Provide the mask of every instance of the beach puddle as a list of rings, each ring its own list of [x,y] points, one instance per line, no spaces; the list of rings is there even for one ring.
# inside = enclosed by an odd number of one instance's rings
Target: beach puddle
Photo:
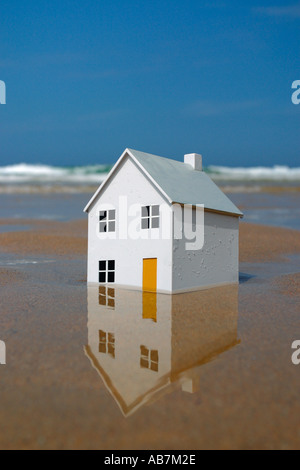
[[[122,414],[127,417],[135,413],[144,406],[166,394],[178,389],[183,393],[192,394],[198,392],[202,373],[201,366],[211,361],[239,344],[237,329],[238,323],[238,287],[234,285],[185,294],[169,295],[146,293],[116,289],[109,287],[88,287],[88,344],[85,348],[85,353],[107,389],[114,399]]]
[[[86,257],[78,255],[70,258],[52,255],[0,253],[0,323],[1,339],[6,344],[6,365],[1,365],[0,422],[0,448],[45,449],[278,449],[300,448],[299,429],[300,407],[297,392],[300,386],[300,369],[292,363],[292,342],[300,339],[299,310],[299,255],[284,255],[285,261],[253,262],[240,262],[240,286],[226,286],[183,294],[152,294],[121,289],[110,285],[86,286]],[[256,252],[254,235],[252,253]],[[286,241],[282,232],[282,245]]]
[[[300,260],[300,254],[295,254],[293,255],[285,255],[285,261],[281,262],[277,261],[261,262],[252,263],[242,262],[240,264],[240,268],[243,272],[240,272],[240,284],[245,283],[243,282],[259,283],[267,279],[283,275],[290,275],[295,274],[299,272]]]
[[[16,254],[10,253],[1,253],[0,251],[0,267],[20,267],[26,268],[27,266],[29,267],[33,265],[40,265],[52,263],[55,263],[56,260],[52,259],[48,259],[35,257],[19,258]]]
[[[25,260],[18,260],[2,262],[0,260],[0,265],[1,267],[10,266],[18,266],[35,265],[56,262],[53,260],[29,260],[23,259]]]

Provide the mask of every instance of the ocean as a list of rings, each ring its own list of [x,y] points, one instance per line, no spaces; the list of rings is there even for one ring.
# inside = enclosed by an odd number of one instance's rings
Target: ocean
[[[111,165],[92,165],[86,166],[64,167],[40,165],[22,164],[0,167],[0,218],[58,220],[62,221],[79,219],[87,216],[82,212],[89,199],[99,185],[103,182],[111,168]],[[261,167],[238,167],[234,168],[217,166],[211,166],[204,169],[216,183],[244,213],[244,221],[268,225],[278,226],[300,230],[300,168],[291,168],[287,166]]]
[[[5,166],[0,166],[0,193],[23,192],[55,192],[56,189],[62,192],[71,192],[80,190],[84,190],[94,185],[98,185],[104,180],[111,168],[111,165],[94,165],[67,167],[61,166],[35,165],[24,163],[20,164]],[[258,191],[262,185],[271,185],[286,184],[290,186],[296,186],[300,184],[300,168],[293,168],[286,166],[262,167],[236,167],[210,166],[203,169],[210,175],[210,177],[220,184],[232,185],[238,190],[239,186],[243,186],[248,190],[252,192]]]

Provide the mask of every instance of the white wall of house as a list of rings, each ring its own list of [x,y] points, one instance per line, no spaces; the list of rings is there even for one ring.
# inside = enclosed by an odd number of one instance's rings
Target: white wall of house
[[[239,218],[205,211],[204,216],[204,244],[202,249],[194,251],[186,250],[186,244],[187,240],[185,238],[173,240],[173,266],[172,283],[173,291],[183,291],[199,287],[203,287],[229,283],[234,283],[238,282],[238,265],[239,243]]]
[[[133,287],[142,288],[143,270],[143,258],[157,258],[157,289],[161,291],[170,292],[172,288],[172,238],[160,240],[159,234],[171,213],[171,207],[153,184],[144,175],[132,160],[128,156],[123,161],[89,211],[88,254],[88,283],[98,283],[99,275],[99,260],[115,260],[115,284]],[[160,229],[140,230],[141,219],[140,215],[141,207],[148,205],[163,205],[168,214],[160,217]],[[128,237],[120,240],[120,230],[126,232],[126,221],[119,217],[126,211],[119,206],[120,196],[127,197],[128,208],[135,204],[138,212],[129,216],[128,222],[128,229],[137,221],[137,228],[146,239],[132,239]],[[99,214],[100,210],[112,209],[116,208],[116,233],[99,234]]]

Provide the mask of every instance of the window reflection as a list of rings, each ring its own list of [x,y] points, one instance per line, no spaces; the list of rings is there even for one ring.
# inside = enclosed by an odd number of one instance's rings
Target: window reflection
[[[147,368],[152,370],[153,371],[158,372],[158,364],[159,360],[158,351],[149,349],[145,346],[141,345],[140,348],[140,366],[143,368]]]
[[[113,333],[108,333],[102,330],[99,330],[99,352],[102,353],[111,355],[114,359],[115,355],[115,337]]]
[[[116,289],[105,286],[100,286],[99,289],[99,305],[101,305],[109,307],[112,309],[116,308],[115,307],[115,290]]]

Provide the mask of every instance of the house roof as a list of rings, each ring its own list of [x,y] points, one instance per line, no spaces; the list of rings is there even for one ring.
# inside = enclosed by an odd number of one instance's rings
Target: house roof
[[[185,163],[159,156],[146,153],[132,149],[126,149],[107,177],[98,190],[94,195],[84,210],[88,211],[90,207],[97,197],[101,190],[107,183],[114,172],[124,158],[129,155],[164,194],[171,203],[190,204],[194,205],[203,204],[205,209],[242,217],[242,213],[218,187],[204,171],[199,171],[195,170],[189,165]]]

